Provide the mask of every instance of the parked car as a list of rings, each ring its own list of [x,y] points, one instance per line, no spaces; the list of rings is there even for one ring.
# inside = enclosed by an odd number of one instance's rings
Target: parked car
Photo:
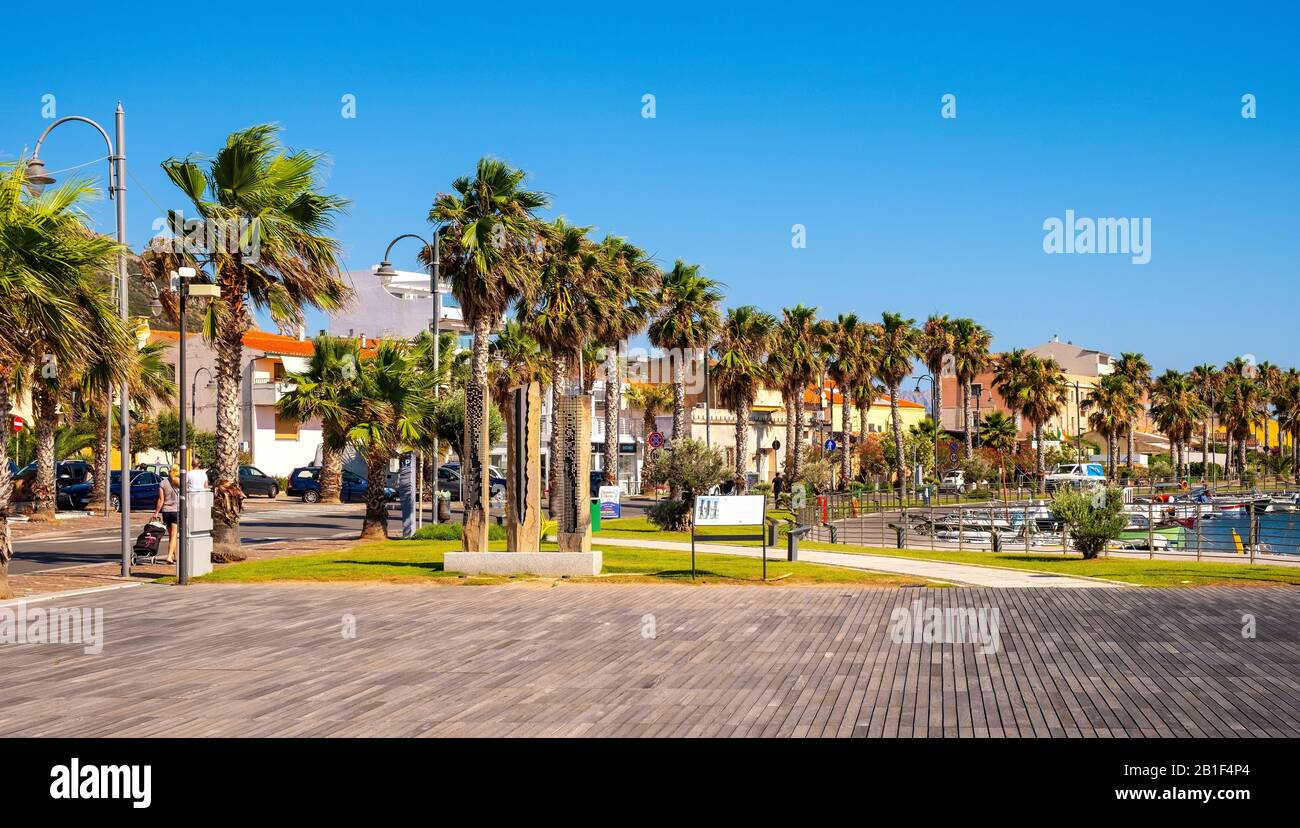
[[[964,493],[966,489],[964,470],[951,470],[945,474],[939,484],[939,492],[945,492]]]
[[[130,509],[135,510],[154,509],[156,505],[161,481],[161,477],[154,472],[132,470],[130,480]],[[60,493],[60,502],[70,508],[85,510],[91,506],[91,493],[94,481],[84,480],[66,487]],[[114,469],[110,474],[109,483],[110,489],[109,493],[110,507],[116,511],[120,511],[120,471]]]
[[[286,494],[291,497],[300,497],[305,503],[315,503],[320,501],[320,480],[321,467],[317,466],[295,468],[290,474]],[[369,486],[367,479],[343,469],[340,492],[340,497],[343,502],[356,502],[364,500]],[[395,499],[396,491],[390,487],[385,487],[385,500]]]
[[[91,475],[90,464],[82,460],[67,460],[56,463],[56,508],[64,506],[67,502],[64,491],[67,487],[81,483]],[[30,463],[16,470],[11,467],[12,492],[11,502],[26,502],[32,500],[32,489],[36,474],[36,463]]]
[[[1045,477],[1045,487],[1049,492],[1061,487],[1088,488],[1095,485],[1106,485],[1106,478],[1103,464],[1097,463],[1087,463],[1085,464],[1064,464],[1058,465]]]
[[[438,473],[438,490],[448,492],[452,501],[462,501],[461,490],[461,476],[459,463],[448,463],[440,467]],[[504,500],[506,488],[506,479],[493,467],[489,467],[489,486],[490,498],[497,501]]]
[[[240,465],[239,470],[239,479],[240,487],[245,497],[257,494],[273,498],[278,496],[280,489],[278,481],[273,477],[265,474],[255,467],[248,465]],[[210,486],[215,485],[217,472],[215,467],[208,469],[207,474]]]

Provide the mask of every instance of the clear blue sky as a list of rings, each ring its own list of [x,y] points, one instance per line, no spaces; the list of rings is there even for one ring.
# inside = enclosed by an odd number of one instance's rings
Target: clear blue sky
[[[799,4],[654,4],[636,12],[566,4],[252,4],[225,3],[204,12],[180,3],[127,12],[114,33],[101,3],[59,3],[22,23],[50,27],[44,41],[11,44],[0,58],[0,158],[15,158],[42,130],[42,94],[55,94],[59,115],[84,114],[107,123],[120,96],[128,113],[130,239],[138,247],[166,208],[186,206],[157,167],[167,156],[214,152],[229,131],[261,121],[279,122],[288,145],[325,151],[332,160],[328,188],[354,201],[339,229],[350,269],[368,268],[397,233],[422,230],[433,195],[488,153],[528,169],[535,186],[552,194],[555,214],[631,238],[663,259],[685,258],[727,284],[728,304],[817,305],[824,314],[897,310],[920,320],[933,311],[973,316],[993,330],[998,348],[1038,344],[1052,335],[1111,352],[1142,350],[1159,369],[1248,354],[1285,365],[1300,365],[1300,339],[1295,335],[1300,167],[1300,18],[1282,4],[1027,4],[994,13],[981,4],[894,4],[858,9]],[[1042,222],[1071,208],[1080,216],[1151,217],[1152,262],[1135,267],[1126,256],[1046,255]],[[101,156],[101,142],[89,128],[65,125],[41,153],[53,170]],[[107,201],[94,207],[99,228],[112,231],[112,210]],[[957,95],[957,119],[940,119],[940,97]],[[807,249],[791,248],[791,225],[807,227]],[[1258,118],[1240,117],[1244,93],[1257,96]],[[340,117],[343,95],[356,95],[357,118]],[[640,117],[646,93],[656,95],[657,118]],[[412,267],[413,246],[397,262]]]

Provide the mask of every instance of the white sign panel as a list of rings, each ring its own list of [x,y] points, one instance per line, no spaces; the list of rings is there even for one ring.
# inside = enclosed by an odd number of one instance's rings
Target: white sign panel
[[[764,521],[765,496],[761,495],[743,495],[741,496],[697,496],[694,503],[694,523],[698,526],[761,526]]]
[[[600,506],[601,519],[615,519],[621,517],[621,488],[617,486],[600,486],[598,492]]]

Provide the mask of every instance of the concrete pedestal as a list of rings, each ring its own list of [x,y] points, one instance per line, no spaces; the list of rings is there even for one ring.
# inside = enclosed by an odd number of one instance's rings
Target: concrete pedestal
[[[517,575],[528,574],[546,577],[581,576],[594,576],[600,573],[603,564],[601,551],[584,552],[447,552],[444,557],[444,569],[449,572],[458,572],[470,575]]]

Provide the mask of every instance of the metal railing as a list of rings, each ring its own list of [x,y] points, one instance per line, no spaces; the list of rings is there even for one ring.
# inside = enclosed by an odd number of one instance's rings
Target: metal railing
[[[810,527],[806,540],[835,544],[921,550],[979,551],[1014,553],[1075,552],[1067,527],[1052,514],[1050,497],[1012,497],[1010,491],[1006,500],[975,502],[943,502],[934,497],[930,503],[901,500],[896,493],[833,493],[808,497],[805,506],[794,513],[797,524]],[[1300,486],[1286,491],[1214,494],[1213,499],[1202,503],[1177,494],[1140,495],[1124,507],[1129,524],[1102,554],[1153,558],[1300,563]]]

